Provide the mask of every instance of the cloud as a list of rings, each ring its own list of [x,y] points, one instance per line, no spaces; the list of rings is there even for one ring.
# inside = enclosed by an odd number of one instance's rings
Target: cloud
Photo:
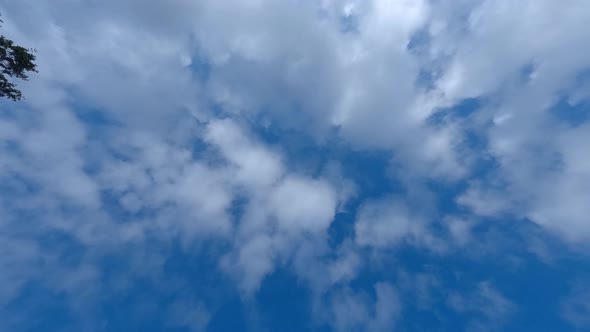
[[[376,200],[368,200],[358,210],[355,225],[355,243],[361,248],[369,248],[383,251],[394,250],[404,246],[409,246],[439,254],[447,254],[465,245],[470,240],[473,223],[465,220],[448,218],[440,219],[434,211],[417,211],[409,207],[415,202],[404,202],[398,197],[388,197]]]
[[[406,237],[419,236],[423,229],[423,221],[420,217],[411,215],[406,206],[401,203],[393,201],[382,201],[371,204],[370,203],[361,208],[355,226],[355,232],[356,242],[360,245],[380,247],[394,246],[405,239]]]
[[[468,295],[463,295],[452,292],[448,298],[448,305],[455,311],[462,313],[476,313],[480,318],[475,318],[468,322],[468,329],[474,331],[483,331],[496,330],[501,327],[502,323],[507,320],[508,316],[514,312],[515,306],[499,292],[495,289],[487,282],[481,282],[474,292]]]
[[[271,151],[262,144],[253,139],[235,123],[228,120],[209,123],[206,133],[206,138],[227,160],[229,168],[228,175],[235,181],[233,185],[247,193],[244,197],[244,212],[236,228],[237,236],[235,243],[236,251],[225,256],[222,264],[228,271],[238,271],[242,288],[247,294],[257,290],[262,279],[271,272],[278,261],[288,259],[297,251],[301,241],[305,242],[307,237],[314,238],[323,238],[335,215],[339,202],[337,189],[328,181],[290,172],[282,162],[283,158],[276,152]]]
[[[188,302],[175,302],[169,309],[169,323],[171,327],[187,327],[194,332],[206,331],[206,328],[211,318],[211,314],[206,310],[202,304],[186,301]]]
[[[448,72],[440,81],[440,87],[447,96],[457,99],[499,94],[499,105],[485,110],[487,117],[496,119],[486,135],[491,156],[500,163],[495,181],[501,180],[507,189],[495,190],[472,188],[459,199],[460,203],[471,206],[475,212],[481,215],[491,215],[507,211],[521,217],[527,217],[575,242],[585,238],[587,229],[578,222],[577,211],[582,214],[581,208],[572,205],[576,198],[587,194],[571,188],[564,189],[559,196],[553,196],[551,188],[567,186],[568,181],[579,182],[584,176],[578,172],[575,176],[566,169],[572,165],[568,160],[568,147],[560,143],[560,136],[571,136],[575,130],[562,126],[559,119],[551,116],[549,109],[564,87],[570,86],[578,74],[587,67],[587,61],[582,58],[588,50],[584,48],[574,55],[565,51],[576,46],[583,17],[578,10],[587,5],[580,2],[573,7],[564,7],[546,2],[525,2],[522,6],[523,13],[514,13],[506,1],[485,1],[469,15],[467,35],[457,46],[453,61]],[[520,72],[529,65],[533,68],[523,83]],[[568,24],[558,27],[548,24],[556,17]],[[576,214],[566,215],[564,211],[571,211]],[[507,41],[502,35],[509,35]]]
[[[575,108],[588,102],[589,51],[585,27],[590,11],[587,1],[575,0],[567,5],[548,0],[506,1],[462,0],[453,2],[386,0],[270,1],[109,0],[97,2],[24,0],[2,4],[3,34],[37,50],[39,74],[21,86],[27,101],[18,104],[0,103],[0,270],[0,304],[12,303],[37,281],[40,288],[67,294],[70,308],[116,288],[109,283],[107,257],[124,263],[119,275],[121,289],[131,289],[137,272],[165,281],[166,265],[177,257],[164,249],[178,245],[180,251],[210,257],[210,274],[229,280],[243,299],[253,300],[262,283],[278,269],[286,269],[310,289],[320,318],[333,321],[335,330],[388,330],[399,321],[404,303],[392,280],[370,281],[364,290],[352,286],[379,266],[368,256],[405,247],[441,256],[503,245],[496,235],[486,239],[477,226],[502,219],[530,221],[578,249],[590,238],[589,209],[590,191],[589,126],[585,116],[570,117]],[[476,285],[472,297],[456,291],[447,302],[456,312],[475,316],[473,328],[510,316],[515,306],[501,291],[484,282]],[[207,301],[194,294],[165,305],[170,326],[206,330],[216,312]],[[372,174],[372,169],[354,169],[347,158],[374,154],[384,155],[386,174]],[[576,324],[582,321],[574,309],[580,300],[564,300],[563,316]],[[307,149],[291,152],[287,134]],[[371,193],[363,185],[374,177],[380,190]],[[467,110],[465,100],[477,100],[477,106]],[[313,157],[320,161],[312,168],[306,160]],[[161,293],[171,297],[176,292],[166,288]],[[421,280],[427,288],[438,282]]]
[[[384,331],[391,330],[394,326],[401,312],[401,306],[395,289],[387,283],[380,282],[374,285],[375,298],[371,299],[368,295],[363,293],[359,294],[349,289],[344,289],[334,294],[331,298],[331,303],[328,305],[331,311],[330,321],[336,331],[352,331],[361,330]]]
[[[255,189],[265,189],[274,184],[284,174],[285,170],[279,155],[268,150],[251,141],[249,137],[241,133],[242,129],[230,120],[224,120],[210,123],[207,127],[206,136],[207,141],[216,146],[227,160],[237,167],[237,172],[236,177],[239,182],[243,183],[245,187]]]
[[[582,282],[577,282],[571,290],[570,294],[563,299],[560,304],[560,311],[563,318],[571,325],[579,329],[584,329],[590,326],[590,320],[588,314],[590,311],[590,289],[586,283]]]

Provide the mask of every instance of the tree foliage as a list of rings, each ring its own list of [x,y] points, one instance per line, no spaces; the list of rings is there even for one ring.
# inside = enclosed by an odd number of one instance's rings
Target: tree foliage
[[[6,38],[2,35],[0,35],[0,97],[5,97],[16,101],[22,99],[22,93],[12,81],[8,77],[24,80],[28,80],[27,72],[37,72],[36,68],[34,50],[28,49],[14,44],[12,40]]]

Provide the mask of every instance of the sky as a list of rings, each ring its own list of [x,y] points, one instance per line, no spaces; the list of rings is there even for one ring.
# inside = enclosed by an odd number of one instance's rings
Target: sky
[[[0,100],[0,331],[143,331],[201,332],[208,331],[454,331],[590,331],[590,48],[587,24],[590,19],[590,1],[584,0],[69,0],[0,0],[3,24],[0,33],[26,47],[36,49],[38,73],[18,85],[26,99],[19,102]]]

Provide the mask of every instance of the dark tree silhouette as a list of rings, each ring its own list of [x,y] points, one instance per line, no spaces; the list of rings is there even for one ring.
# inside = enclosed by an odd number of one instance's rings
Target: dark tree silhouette
[[[17,89],[16,85],[10,81],[8,77],[17,78],[23,80],[28,80],[27,72],[37,72],[36,68],[34,51],[14,44],[14,42],[0,35],[0,97],[5,97],[15,101],[23,99],[21,91]],[[0,19],[0,24],[3,22]]]

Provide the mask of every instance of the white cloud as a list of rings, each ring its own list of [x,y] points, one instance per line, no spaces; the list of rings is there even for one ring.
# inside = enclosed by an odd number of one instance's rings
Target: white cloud
[[[543,182],[537,185],[538,191],[529,215],[532,219],[547,228],[556,232],[571,241],[583,244],[590,236],[590,229],[588,225],[588,217],[590,213],[590,208],[587,203],[590,199],[590,190],[586,184],[590,182],[590,160],[586,152],[590,147],[590,126],[585,125],[556,137],[561,155],[561,163],[557,170],[547,173]]]
[[[468,206],[477,214],[487,216],[509,213],[521,218],[527,218],[562,236],[568,241],[581,242],[588,237],[588,224],[583,220],[589,211],[578,202],[590,193],[576,184],[585,182],[588,168],[583,161],[572,161],[570,155],[585,155],[570,152],[573,145],[585,150],[585,140],[580,134],[584,129],[573,129],[562,124],[560,118],[550,113],[549,109],[558,97],[572,87],[578,74],[587,68],[589,48],[581,46],[583,23],[588,12],[586,2],[578,1],[566,6],[549,1],[526,1],[518,5],[521,10],[513,11],[513,3],[506,1],[482,1],[469,15],[465,37],[449,42],[446,47],[438,46],[441,50],[452,46],[454,56],[447,72],[439,82],[439,88],[447,98],[455,100],[468,97],[493,96],[492,102],[495,106],[484,109],[479,116],[495,120],[491,127],[479,126],[478,130],[486,131],[490,155],[500,163],[492,182],[473,186],[458,199],[459,203]],[[522,78],[523,72],[528,65],[532,70],[528,77]],[[556,20],[565,23],[560,25],[551,24]],[[561,142],[571,136],[567,145]],[[570,171],[570,167],[577,167],[575,172]],[[498,189],[496,183],[502,184]]]
[[[392,247],[414,237],[419,238],[426,231],[424,228],[425,222],[421,216],[413,214],[403,203],[391,199],[368,203],[360,209],[355,226],[355,239],[358,244],[362,246],[370,246],[380,248]]]
[[[359,330],[386,331],[393,329],[401,312],[401,305],[398,298],[397,291],[388,283],[379,282],[374,285],[375,295],[374,300],[364,293],[356,293],[350,289],[343,289],[333,294],[329,307],[331,311],[330,319],[330,323],[336,331],[355,331]]]
[[[204,306],[196,301],[182,301],[184,302],[177,301],[168,309],[169,325],[172,327],[187,327],[193,332],[197,332],[206,331],[207,326],[212,316]]]
[[[290,259],[297,251],[299,246],[306,242],[306,237],[322,238],[333,219],[340,202],[338,190],[327,180],[313,178],[291,172],[282,162],[283,158],[276,152],[271,151],[260,142],[250,137],[248,133],[230,120],[224,120],[209,123],[206,133],[206,140],[215,147],[228,162],[227,176],[231,178],[232,185],[246,192],[244,209],[244,213],[237,226],[237,237],[234,243],[236,251],[225,256],[222,265],[228,272],[236,271],[242,289],[249,294],[257,290],[263,278],[270,273],[278,262]]]
[[[585,329],[590,327],[590,288],[587,282],[583,282],[578,281],[572,288],[570,292],[560,303],[560,315],[570,324],[579,329]]]
[[[457,203],[471,209],[476,215],[487,217],[496,217],[505,214],[511,207],[511,203],[503,193],[501,189],[497,189],[488,184],[487,186],[477,183],[471,183],[468,189],[457,198]]]
[[[336,194],[328,183],[315,180],[308,180],[304,178],[291,177],[287,177],[276,189],[271,195],[270,203],[274,212],[274,214],[282,228],[288,231],[290,229],[299,230],[312,233],[316,233],[325,231],[333,219],[337,207]]]
[[[229,120],[221,120],[223,121],[212,122],[207,126],[206,139],[211,143],[218,147],[223,155],[228,161],[237,166],[236,180],[243,184],[247,187],[256,190],[265,190],[276,182],[283,175],[285,171],[281,161],[279,155],[257,145],[253,142],[245,135],[241,133],[242,129]]]
[[[516,309],[516,306],[512,303],[502,294],[494,288],[487,282],[481,282],[475,291],[467,295],[460,294],[456,292],[452,292],[449,296],[447,300],[449,307],[453,310],[460,313],[477,313],[481,314],[481,318],[474,319],[468,323],[466,329],[473,331],[492,331],[498,329]]]
[[[252,294],[278,265],[290,266],[320,294],[330,293],[331,287],[344,287],[363,268],[363,248],[391,249],[404,242],[442,252],[454,245],[466,246],[473,242],[471,219],[510,215],[529,219],[572,243],[582,243],[589,238],[590,171],[588,123],[571,126],[548,110],[562,94],[573,104],[587,98],[587,82],[576,82],[579,73],[590,66],[586,30],[590,9],[587,1],[575,0],[567,5],[548,0],[507,1],[466,0],[449,2],[417,1],[237,1],[139,0],[94,2],[21,0],[2,4],[4,34],[38,50],[39,73],[22,85],[26,102],[0,105],[0,179],[11,192],[1,194],[0,209],[1,252],[0,267],[12,271],[0,281],[0,301],[10,301],[26,279],[34,278],[30,268],[47,255],[38,248],[37,237],[44,232],[61,231],[100,253],[125,244],[144,244],[149,236],[164,241],[181,237],[185,244],[213,237],[229,245],[216,257],[245,293]],[[411,198],[363,202],[356,218],[353,238],[331,249],[327,233],[338,211],[357,189],[337,171],[294,168],[278,143],[271,147],[258,138],[251,126],[262,118],[270,129],[293,130],[328,149],[326,142],[336,142],[354,152],[385,152]],[[394,289],[386,284],[377,284],[375,302],[346,289],[333,297],[330,308],[339,329],[351,325],[374,329],[392,325],[400,311]],[[471,183],[455,200],[473,215],[439,217],[429,190],[422,190],[431,179],[448,183],[461,180]],[[486,99],[487,105],[468,116],[449,115],[434,125],[431,116],[469,97]],[[489,286],[482,285],[475,300],[459,297],[452,303],[459,312],[469,304],[489,301],[504,314],[509,302]],[[197,310],[198,319],[186,318],[194,313],[186,308],[174,319],[202,329],[210,313]],[[77,269],[78,285],[101,274],[82,264]],[[480,159],[496,163],[484,179],[471,167]],[[486,147],[469,148],[468,132],[480,135]],[[35,222],[22,226],[20,212],[36,211]],[[439,221],[450,238],[435,234],[428,228]],[[196,74],[200,59],[206,62],[206,80]],[[343,15],[355,24],[343,32]],[[428,84],[418,84],[419,78],[430,75]],[[53,261],[56,271],[69,272]]]

